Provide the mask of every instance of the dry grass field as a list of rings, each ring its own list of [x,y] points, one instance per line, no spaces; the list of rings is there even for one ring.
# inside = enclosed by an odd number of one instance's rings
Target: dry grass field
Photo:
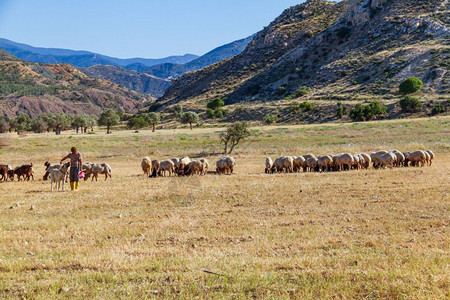
[[[195,156],[207,151],[210,163],[214,164],[222,147],[218,142],[217,129],[199,128],[192,131],[184,129],[139,132],[117,131],[108,136],[101,131],[88,135],[67,132],[58,137],[52,134],[0,135],[5,146],[0,149],[0,162],[15,165],[32,162],[35,166],[35,182],[0,182],[0,298],[56,298],[238,298],[310,298],[349,298],[444,299],[449,297],[449,271],[450,117],[379,122],[254,128],[253,136],[236,149],[237,172],[231,176],[208,175],[203,177],[144,178],[140,166],[141,158],[146,155],[157,159],[184,155]],[[433,165],[421,168],[374,169],[333,173],[263,174],[265,156],[296,155],[312,152],[318,155],[342,152],[359,152],[393,148],[401,150],[431,149],[437,154]],[[75,144],[88,162],[108,162],[113,168],[113,181],[82,182],[78,192],[50,193],[50,182],[42,181],[45,161],[58,162],[69,150]]]

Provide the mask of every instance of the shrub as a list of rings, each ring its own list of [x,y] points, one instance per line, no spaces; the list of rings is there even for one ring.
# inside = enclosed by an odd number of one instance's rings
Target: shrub
[[[135,116],[129,119],[127,123],[127,127],[134,130],[143,128],[149,125],[148,124],[148,123],[143,115],[138,115],[140,116]]]
[[[418,99],[417,97],[414,97],[410,95],[407,95],[400,100],[399,103],[401,107],[402,111],[407,112],[414,112],[419,111],[422,106],[422,104]]]
[[[305,102],[307,101],[300,103],[300,109],[304,112],[310,111],[314,108],[314,104],[313,103]]]
[[[444,107],[440,104],[436,104],[436,105],[432,110],[432,114],[434,115],[444,112]]]
[[[209,107],[206,111],[206,114],[208,118],[214,118],[214,110],[210,108]]]
[[[343,116],[347,114],[348,110],[348,108],[347,107],[342,105],[342,103],[338,102],[337,115],[339,118],[343,118]]]
[[[423,87],[423,83],[419,78],[415,77],[410,77],[400,83],[399,89],[400,93],[405,94],[409,94],[414,93],[422,89]]]
[[[279,87],[277,90],[277,95],[282,96],[286,94],[286,88],[282,86],[283,87]]]
[[[350,112],[349,114],[350,118],[354,121],[366,121],[374,118],[375,117],[385,114],[387,111],[387,107],[381,104],[380,102],[376,101],[370,101],[368,105],[357,104]]]
[[[221,140],[224,144],[224,153],[226,154],[230,154],[233,150],[240,142],[240,141],[245,139],[249,137],[251,133],[249,129],[249,123],[245,122],[237,122],[227,127],[226,131],[220,133],[219,136]],[[231,145],[231,147],[229,151],[227,151],[229,145]]]
[[[341,27],[337,30],[336,34],[339,38],[343,38],[349,34],[350,32],[350,28],[345,26],[342,27]]]
[[[217,98],[213,100],[212,100],[207,103],[207,108],[214,110],[217,108],[224,106],[224,100],[221,99],[221,98]]]
[[[276,116],[271,115],[267,115],[263,118],[263,122],[267,124],[272,124],[277,122],[278,121],[278,117]]]
[[[310,88],[306,86],[302,86],[297,89],[296,94],[297,97],[301,97],[306,95],[310,92],[309,91]]]

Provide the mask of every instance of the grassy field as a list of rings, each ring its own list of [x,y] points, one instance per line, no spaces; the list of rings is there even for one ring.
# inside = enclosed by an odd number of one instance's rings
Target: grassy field
[[[0,135],[4,147],[0,149],[0,162],[15,165],[32,162],[35,166],[35,182],[0,182],[0,297],[7,298],[187,298],[347,298],[444,299],[449,297],[449,225],[450,117],[363,123],[253,128],[253,137],[236,149],[237,172],[231,176],[178,177],[149,179],[144,177],[140,168],[141,157],[159,158],[206,155],[213,166],[222,148],[218,141],[218,128],[183,129],[139,132],[119,131],[107,136],[101,131],[88,135],[78,135],[69,131],[58,137],[52,134]],[[334,173],[263,174],[265,156],[296,155],[312,152],[317,155],[342,152],[359,152],[394,148],[401,150],[431,149],[437,154],[433,165],[421,168],[374,169]],[[50,193],[50,182],[42,181],[45,161],[58,162],[69,150],[75,144],[88,162],[108,162],[113,168],[113,181],[81,182],[79,192]]]

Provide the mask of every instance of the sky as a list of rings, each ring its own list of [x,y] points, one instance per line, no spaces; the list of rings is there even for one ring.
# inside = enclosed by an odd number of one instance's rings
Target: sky
[[[201,55],[219,46],[251,35],[261,30],[277,17],[286,8],[304,2],[304,0],[127,0],[0,0],[0,37],[38,47],[47,47],[89,51],[120,58],[142,57],[147,58],[160,58],[172,55],[182,55],[188,53]]]

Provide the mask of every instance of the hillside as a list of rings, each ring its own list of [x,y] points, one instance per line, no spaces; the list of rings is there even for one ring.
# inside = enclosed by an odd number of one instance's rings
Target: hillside
[[[14,115],[18,112],[24,112],[33,117],[46,112],[53,112],[99,114],[104,108],[111,108],[128,112],[136,112],[139,107],[152,99],[105,80],[90,78],[75,67],[67,64],[58,64],[48,65],[24,62],[11,55],[0,50],[0,107],[3,114]]]
[[[162,96],[165,90],[170,86],[171,82],[168,80],[162,79],[148,74],[115,66],[103,65],[98,65],[88,68],[81,68],[82,72],[91,77],[108,80],[126,87],[140,93],[150,94],[151,96],[158,97]]]
[[[425,93],[445,94],[450,91],[449,58],[450,53],[448,38],[450,34],[448,1],[436,0],[423,1],[415,0],[368,0],[363,2],[352,0],[333,2],[311,0],[286,10],[266,28],[257,34],[245,50],[240,55],[198,71],[189,73],[175,80],[163,97],[158,100],[159,104],[165,106],[176,103],[184,103],[193,106],[197,103],[219,96],[226,98],[226,104],[238,103],[244,101],[271,101],[296,98],[295,91],[303,85],[312,88],[306,98],[324,100],[343,100],[372,97],[392,97],[397,93],[398,85],[401,80],[410,76],[420,77],[425,82]]]
[[[184,64],[180,64],[166,63],[154,66],[140,71],[162,78],[166,78],[170,79],[178,77],[188,72],[195,71],[229,58],[239,54],[246,48],[253,38],[253,35],[244,39],[239,40],[216,48],[194,60]]]
[[[174,56],[158,59],[135,58],[123,59],[112,57],[86,51],[77,51],[65,49],[34,47],[26,44],[18,43],[5,39],[0,38],[0,48],[14,55],[23,60],[39,63],[55,64],[56,63],[67,63],[77,67],[90,67],[96,65],[113,65],[125,67],[126,66],[131,66],[135,64],[143,66],[147,68],[154,65],[165,63],[185,64],[199,57],[197,55],[189,54],[181,56]]]

